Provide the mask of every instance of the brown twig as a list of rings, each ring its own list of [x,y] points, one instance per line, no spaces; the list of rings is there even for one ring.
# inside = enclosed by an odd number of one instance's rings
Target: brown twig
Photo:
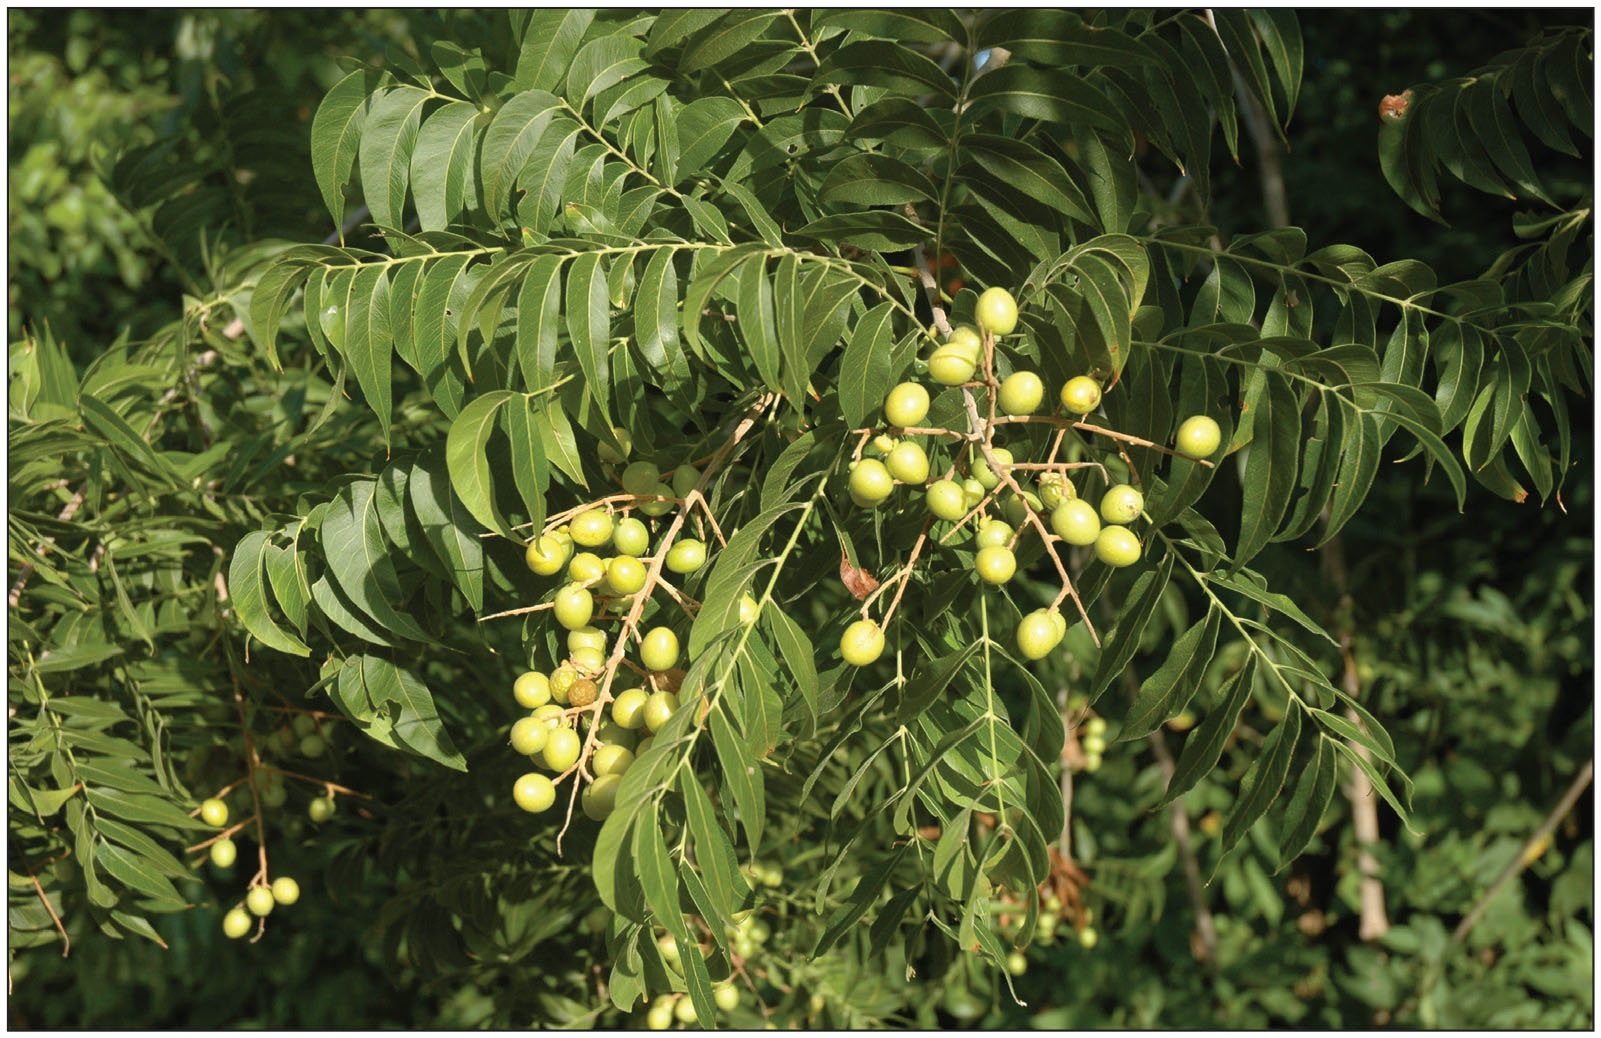
[[[1453,944],[1460,944],[1485,911],[1493,898],[1508,881],[1538,859],[1535,849],[1551,836],[1556,827],[1573,808],[1593,778],[1594,760],[1587,760],[1557,805],[1522,847],[1517,857],[1504,868],[1454,931],[1452,937]]]

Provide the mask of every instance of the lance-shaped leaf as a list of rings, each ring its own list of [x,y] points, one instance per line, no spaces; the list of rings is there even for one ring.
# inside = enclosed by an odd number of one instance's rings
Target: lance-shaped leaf
[[[422,231],[443,230],[467,209],[477,208],[477,154],[479,109],[473,104],[454,100],[430,114],[419,130],[411,156],[410,185]]]
[[[602,414],[610,418],[610,310],[605,276],[599,253],[589,252],[573,260],[567,277],[565,318],[570,341],[584,375],[586,390],[599,406]]]
[[[346,485],[330,504],[321,525],[320,536],[328,569],[343,592],[365,615],[392,632],[414,641],[430,641],[429,637],[409,614],[400,611],[392,604],[402,599],[399,581],[388,555],[375,502],[375,480],[358,480]]]
[[[1239,793],[1223,823],[1221,838],[1221,853],[1225,855],[1253,823],[1260,818],[1277,797],[1288,773],[1295,746],[1301,731],[1301,707],[1292,699],[1283,720],[1265,737],[1260,751],[1242,779]]]
[[[314,176],[336,227],[343,225],[345,200],[343,192],[356,163],[362,131],[371,109],[373,91],[380,81],[380,73],[370,68],[361,68],[350,73],[331,89],[320,104],[312,120],[311,151]]]
[[[1203,618],[1178,637],[1163,664],[1141,684],[1116,739],[1121,742],[1145,737],[1183,710],[1195,692],[1213,655],[1222,611],[1215,603]]]
[[[516,536],[501,513],[494,496],[494,480],[489,463],[487,444],[496,426],[498,409],[515,394],[509,391],[497,391],[475,398],[466,406],[452,423],[446,441],[446,460],[452,488],[471,514],[484,526],[514,540]]]
[[[235,547],[229,566],[228,591],[236,614],[249,632],[264,644],[279,651],[301,656],[310,656],[310,649],[302,641],[280,627],[269,611],[265,591],[265,568],[264,549],[270,536],[268,531],[254,531],[245,535]]]
[[[412,153],[417,139],[422,109],[432,96],[427,92],[410,86],[399,86],[375,96],[358,148],[358,163],[361,173],[364,195],[375,222],[381,226],[399,229],[404,225],[402,209],[408,186]]]
[[[485,133],[480,155],[480,169],[486,210],[491,219],[498,222],[506,213],[512,189],[546,127],[554,116],[561,102],[557,97],[543,90],[529,90],[514,97],[499,109]]]

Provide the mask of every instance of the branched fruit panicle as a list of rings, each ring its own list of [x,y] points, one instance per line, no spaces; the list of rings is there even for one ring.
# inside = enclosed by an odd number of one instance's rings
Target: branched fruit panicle
[[[927,390],[916,382],[903,382],[892,389],[886,399],[884,407],[886,420],[892,426],[901,428],[919,426],[927,416],[930,404],[930,398]]]
[[[1065,410],[1076,415],[1086,415],[1095,410],[1101,404],[1102,392],[1100,385],[1093,379],[1087,376],[1081,375],[1068,380],[1063,386],[1060,395],[1060,400]]]
[[[1016,302],[1011,293],[1004,288],[993,287],[986,290],[979,296],[975,308],[975,319],[979,328],[996,336],[1010,335],[1016,327],[1018,319],[1018,310]]]
[[[841,637],[840,650],[845,661],[854,666],[865,666],[875,661],[882,655],[886,643],[884,633],[877,623],[871,620],[858,620],[848,626]]]
[[[1204,415],[1196,415],[1185,420],[1178,429],[1175,440],[1175,449],[1182,455],[1195,461],[1211,457],[1217,450],[1221,442],[1221,431],[1216,421]]]

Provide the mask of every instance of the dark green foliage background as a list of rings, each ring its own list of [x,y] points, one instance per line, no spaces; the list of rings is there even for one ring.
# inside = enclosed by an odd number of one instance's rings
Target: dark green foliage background
[[[1305,856],[1277,876],[1274,848],[1247,840],[1219,864],[1215,838],[1195,837],[1220,940],[1216,975],[1203,972],[1190,952],[1191,909],[1181,873],[1172,866],[1166,811],[1149,812],[1162,783],[1143,744],[1114,748],[1101,771],[1080,781],[1074,802],[1074,852],[1089,873],[1102,941],[1090,952],[1071,941],[1032,948],[1017,1007],[989,966],[959,964],[938,986],[823,975],[803,978],[831,1002],[813,1024],[1014,1027],[1588,1027],[1592,1022],[1592,801],[1587,793],[1549,851],[1503,893],[1460,951],[1446,948],[1447,935],[1591,756],[1593,737],[1593,433],[1588,410],[1578,411],[1564,505],[1512,504],[1472,482],[1461,514],[1442,476],[1420,487],[1418,465],[1383,466],[1366,507],[1341,533],[1353,600],[1345,613],[1319,557],[1296,544],[1271,544],[1253,564],[1323,624],[1352,631],[1369,707],[1396,739],[1398,763],[1415,780],[1413,836],[1381,807],[1389,935],[1371,946],[1357,939],[1354,847],[1343,805]],[[119,333],[140,337],[172,321],[206,268],[203,248],[156,248],[151,209],[122,209],[94,172],[122,150],[176,138],[186,159],[216,165],[213,235],[235,244],[264,237],[320,239],[328,223],[310,175],[309,114],[343,72],[334,60],[438,37],[431,14],[209,13],[11,13],[9,336],[48,325],[80,370]],[[113,941],[80,924],[66,960],[55,944],[12,951],[11,1027],[459,1028],[586,1020],[599,1002],[570,966],[603,951],[572,925],[596,900],[582,865],[546,875],[552,909],[513,928],[551,938],[512,969],[466,961],[454,945],[400,950],[381,937],[380,912],[404,910],[418,890],[470,876],[495,875],[519,854],[521,815],[462,816],[453,798],[468,782],[403,761],[353,733],[337,746],[339,777],[385,804],[372,819],[347,810],[318,832],[302,821],[304,795],[291,795],[292,820],[273,846],[274,869],[299,876],[306,895],[253,946],[222,939],[213,906],[155,919],[169,952],[140,939]],[[1416,255],[1448,280],[1482,271],[1504,247],[1514,205],[1444,181],[1445,229],[1407,210],[1384,183],[1375,146],[1377,100],[1408,85],[1463,73],[1545,27],[1574,23],[1579,12],[1303,11],[1307,71],[1283,168],[1292,220],[1315,242],[1351,241],[1380,259]],[[247,91],[262,91],[292,130],[253,185],[239,183],[225,114]],[[1240,168],[1215,148],[1211,221],[1232,234],[1266,226],[1253,156],[1242,139]],[[437,661],[430,684],[485,689],[481,702],[456,705],[462,728],[504,720],[502,667],[467,657]],[[1219,769],[1182,799],[1192,821],[1227,810],[1255,749],[1229,749]],[[1535,158],[1547,183],[1572,196],[1592,190],[1589,163],[1541,150]],[[431,855],[377,861],[370,848],[396,826],[431,829]],[[263,651],[252,658],[260,679],[305,687],[315,667]],[[1238,502],[1219,490],[1207,507],[1222,529]],[[468,763],[498,783],[509,765],[493,753]],[[466,845],[490,860],[455,861],[452,848]],[[230,896],[230,881],[211,877],[212,901]],[[330,428],[328,471],[345,464]],[[1183,626],[1176,621],[1147,635],[1155,645]]]

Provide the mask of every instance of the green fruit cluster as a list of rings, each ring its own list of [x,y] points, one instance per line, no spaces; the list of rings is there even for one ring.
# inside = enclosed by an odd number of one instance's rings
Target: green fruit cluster
[[[892,432],[863,431],[865,448],[850,466],[846,489],[857,507],[877,509],[893,499],[897,485],[921,488],[925,507],[932,518],[973,528],[971,569],[983,584],[1000,587],[1019,574],[1018,546],[1027,536],[1042,539],[1058,574],[1065,569],[1054,545],[1088,548],[1098,561],[1113,568],[1130,567],[1141,560],[1145,547],[1131,526],[1144,518],[1144,496],[1137,487],[1125,484],[1108,485],[1093,504],[1068,477],[1069,469],[1083,467],[1057,462],[1055,455],[1025,464],[992,438],[999,421],[957,430],[924,427],[933,401],[928,387],[908,380],[893,387],[884,401],[884,419]],[[987,394],[987,414],[1001,414],[1006,422],[1039,421],[1092,433],[1113,431],[1078,420],[1102,405],[1104,386],[1089,374],[1071,377],[1060,389],[1058,414],[1036,417],[1046,399],[1046,386],[1037,372],[1019,368],[998,381],[992,373],[995,338],[1013,333],[1019,321],[1016,300],[1003,288],[989,288],[977,300],[974,326],[957,326],[927,361],[930,377],[942,386],[980,386]],[[1025,614],[1016,631],[1017,648],[1029,660],[1043,659],[1063,641],[1068,624],[1058,608],[1070,591],[1065,582],[1052,607]],[[886,646],[885,630],[864,608],[861,617],[848,625],[840,637],[840,656],[850,665],[865,666],[879,659]],[[1222,443],[1218,424],[1206,416],[1193,416],[1179,427],[1175,453],[1195,461],[1210,457]],[[930,478],[936,470],[922,438],[948,436],[960,443],[947,472]]]
[[[574,509],[527,543],[524,561],[535,575],[567,578],[545,605],[565,634],[566,654],[547,671],[532,669],[517,676],[511,690],[516,705],[530,712],[513,723],[508,737],[512,748],[542,769],[521,774],[513,784],[513,801],[526,812],[542,813],[556,804],[556,784],[570,774],[585,782],[579,801],[586,816],[601,821],[613,811],[622,776],[680,706],[684,661],[679,631],[667,623],[654,595],[670,578],[696,575],[710,562],[710,548],[704,539],[681,535],[675,523],[670,541],[648,523],[679,507],[689,508],[702,473],[692,465],[681,465],[665,475],[653,461],[634,460],[617,475],[623,493]],[[621,451],[602,441],[599,454],[611,466],[624,463],[634,445],[625,428],[612,429]],[[739,604],[741,623],[753,622],[759,605],[747,594]],[[612,635],[601,625],[621,625]]]
[[[281,876],[269,883],[264,882],[253,884],[247,891],[243,904],[236,904],[223,916],[223,933],[230,939],[242,938],[250,931],[254,918],[264,918],[280,905],[287,907],[297,902],[300,896],[300,886],[294,878]]]

